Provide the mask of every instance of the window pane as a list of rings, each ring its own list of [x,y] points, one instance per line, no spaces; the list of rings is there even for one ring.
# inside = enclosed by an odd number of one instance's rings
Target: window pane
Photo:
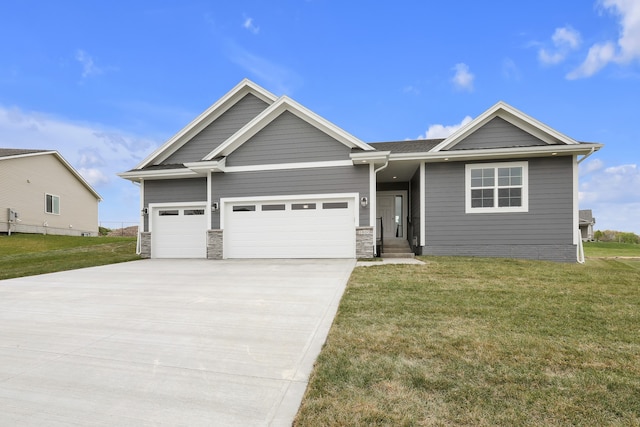
[[[255,205],[239,205],[237,206],[233,206],[232,210],[235,212],[244,212],[255,211]]]
[[[159,216],[177,216],[179,215],[179,211],[177,209],[175,210],[160,210],[159,212]]]
[[[316,204],[314,203],[307,203],[305,204],[292,204],[292,210],[311,210],[316,209]]]
[[[471,190],[471,207],[475,208],[486,207],[494,207],[494,191],[491,189],[483,189],[479,190]]]
[[[268,205],[262,205],[261,208],[262,211],[284,211],[285,209],[285,204],[270,204]]]
[[[59,197],[55,196],[53,196],[53,213],[55,214],[59,214],[60,210],[59,203],[60,202]]]
[[[471,181],[471,187],[482,187],[482,179],[481,177],[479,178],[472,178]]]
[[[325,209],[347,209],[348,207],[348,202],[326,202],[322,204],[322,208]]]
[[[53,211],[53,204],[52,197],[51,195],[47,195],[45,196],[46,202],[46,212],[48,213],[52,213]]]
[[[482,185],[485,187],[494,186],[495,178],[495,170],[492,168],[485,168],[483,169],[482,170],[482,174],[483,178],[482,181]]]
[[[185,209],[184,211],[184,215],[204,215],[204,209]]]
[[[507,188],[505,189],[499,189],[499,194],[498,207],[506,207],[521,206],[522,201],[521,198],[521,188]]]
[[[482,169],[471,169],[471,178],[482,178]]]

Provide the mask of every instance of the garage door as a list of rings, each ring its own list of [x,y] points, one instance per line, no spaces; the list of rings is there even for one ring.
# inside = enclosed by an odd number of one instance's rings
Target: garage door
[[[254,201],[225,203],[224,232],[224,258],[355,258],[355,198],[332,198],[330,199],[308,199],[273,201]]]
[[[152,249],[151,254],[152,258],[206,258],[206,232],[207,228],[205,210],[204,206],[181,206],[179,207],[160,207],[152,209]]]

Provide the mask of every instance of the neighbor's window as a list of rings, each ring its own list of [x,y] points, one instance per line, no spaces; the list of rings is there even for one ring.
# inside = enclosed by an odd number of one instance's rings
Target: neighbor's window
[[[59,215],[60,213],[60,197],[58,196],[53,195],[49,194],[45,194],[45,212],[47,213]]]
[[[518,162],[481,164],[467,164],[465,169],[466,191],[466,213],[515,212],[528,212],[528,162]]]

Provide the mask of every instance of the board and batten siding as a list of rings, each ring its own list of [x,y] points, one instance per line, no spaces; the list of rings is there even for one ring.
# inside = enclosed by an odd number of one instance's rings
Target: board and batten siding
[[[500,117],[495,117],[479,129],[455,145],[451,150],[478,149],[530,146],[541,146],[548,145],[543,141],[515,126]]]
[[[161,163],[166,164],[177,164],[200,161],[223,142],[263,111],[268,107],[268,104],[251,94],[247,94],[239,101],[226,111],[219,117],[174,153]]]
[[[212,201],[218,201],[222,198],[239,197],[253,197],[302,195],[348,193],[359,193],[360,197],[369,195],[369,170],[368,165],[355,165],[357,166],[295,169],[249,172],[221,173],[212,173]],[[363,208],[359,205],[360,227],[369,225],[369,206]],[[212,228],[217,230],[220,226],[220,213],[212,213]]]
[[[350,148],[341,143],[290,112],[285,111],[228,156],[226,160],[226,166],[239,166],[290,163],[341,160],[349,160]]]
[[[518,213],[465,213],[465,162],[426,165],[426,228],[427,240],[422,252],[426,254],[518,257],[564,261],[575,261],[576,257],[573,241],[573,183],[572,157],[534,158],[528,160],[529,211]]]
[[[206,178],[188,178],[184,179],[150,180],[144,182],[144,207],[147,209],[150,203],[172,203],[195,202],[207,201],[207,185]],[[151,215],[151,211],[144,219],[144,231],[149,231],[149,225],[148,220]]]

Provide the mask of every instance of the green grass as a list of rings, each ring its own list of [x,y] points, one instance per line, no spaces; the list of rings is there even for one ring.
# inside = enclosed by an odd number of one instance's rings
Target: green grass
[[[603,242],[586,242],[583,244],[586,257],[618,257],[622,256],[629,257],[640,257],[640,245],[627,243]]]
[[[426,257],[427,265],[388,265],[356,268],[349,282],[327,341],[318,359],[296,421],[296,426],[403,426],[426,425],[438,426],[609,425],[640,426],[640,271],[614,259],[599,259],[584,265],[499,259]]]
[[[136,239],[129,237],[84,237],[26,234],[13,234],[9,236],[0,234],[0,280],[46,273],[115,263],[139,259],[135,252]]]

